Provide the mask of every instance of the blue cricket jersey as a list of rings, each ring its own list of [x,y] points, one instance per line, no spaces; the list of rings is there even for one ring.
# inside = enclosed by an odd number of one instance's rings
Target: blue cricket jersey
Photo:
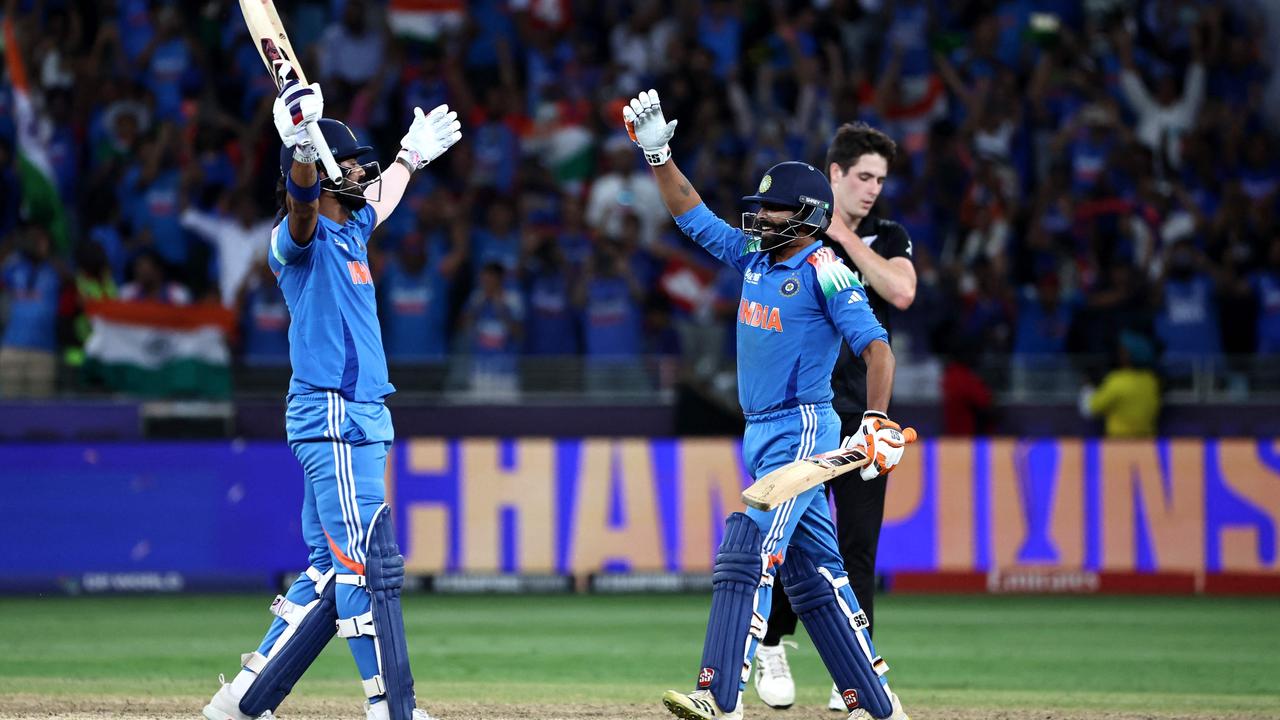
[[[376,308],[375,290],[369,269],[367,242],[376,224],[376,212],[368,206],[351,215],[342,226],[320,215],[312,242],[300,247],[289,235],[287,215],[272,231],[268,261],[277,278],[290,312],[289,353],[292,372],[288,395],[293,396],[332,389],[351,402],[377,402],[395,391],[389,380]]]
[[[737,350],[739,401],[747,417],[808,404],[828,403],[832,398],[831,376],[843,336],[857,356],[874,340],[888,341],[888,335],[874,315],[861,284],[831,249],[816,241],[783,262],[773,263],[768,252],[751,252],[744,232],[725,223],[703,204],[674,219],[683,232],[717,258],[744,274],[737,324]]]

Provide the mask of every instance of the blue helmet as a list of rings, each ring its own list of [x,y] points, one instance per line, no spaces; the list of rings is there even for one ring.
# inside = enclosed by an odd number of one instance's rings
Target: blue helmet
[[[804,162],[789,161],[775,165],[767,171],[760,183],[756,194],[743,197],[744,201],[772,207],[796,209],[795,214],[788,218],[785,227],[778,228],[774,233],[784,240],[765,248],[761,245],[766,228],[756,212],[743,213],[743,229],[759,251],[775,249],[794,239],[810,237],[829,226],[833,202],[833,195],[828,179],[816,168]]]
[[[373,149],[369,146],[360,145],[351,129],[340,121],[326,118],[317,121],[322,134],[335,160],[339,163],[347,159],[358,158]],[[340,189],[333,179],[326,178],[323,189],[340,192],[363,187],[377,179],[379,173],[376,161],[362,164],[365,168],[365,179],[358,185],[354,183]],[[279,156],[281,173],[287,176],[293,163],[293,149],[282,145]],[[322,170],[318,162],[317,169]]]

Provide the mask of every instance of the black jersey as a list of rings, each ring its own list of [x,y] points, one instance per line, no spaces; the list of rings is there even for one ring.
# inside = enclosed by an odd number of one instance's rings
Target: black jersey
[[[847,344],[843,343],[833,372],[832,383],[834,394],[833,407],[841,415],[860,415],[866,410],[866,366],[861,357],[853,354]],[[912,260],[912,247],[909,235],[900,224],[871,216],[866,216],[855,231],[861,240],[880,256],[887,259],[902,257]],[[872,310],[887,332],[891,333],[889,313],[891,306],[874,288],[867,284],[863,274],[840,245],[832,242],[833,250],[852,270],[864,287]]]

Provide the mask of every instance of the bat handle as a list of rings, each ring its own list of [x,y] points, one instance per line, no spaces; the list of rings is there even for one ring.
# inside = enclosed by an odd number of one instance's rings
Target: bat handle
[[[337,162],[333,156],[328,144],[325,140],[320,128],[317,123],[310,123],[307,127],[307,132],[318,152],[320,160],[328,176],[336,185],[340,183],[342,175]]]

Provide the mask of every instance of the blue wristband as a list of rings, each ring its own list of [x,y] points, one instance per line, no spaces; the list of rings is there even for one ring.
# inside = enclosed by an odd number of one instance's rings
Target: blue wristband
[[[291,173],[286,176],[286,188],[289,194],[295,201],[300,202],[308,203],[316,201],[320,195],[321,191],[321,185],[318,177],[315,183],[308,187],[303,187],[296,184],[292,178]]]

